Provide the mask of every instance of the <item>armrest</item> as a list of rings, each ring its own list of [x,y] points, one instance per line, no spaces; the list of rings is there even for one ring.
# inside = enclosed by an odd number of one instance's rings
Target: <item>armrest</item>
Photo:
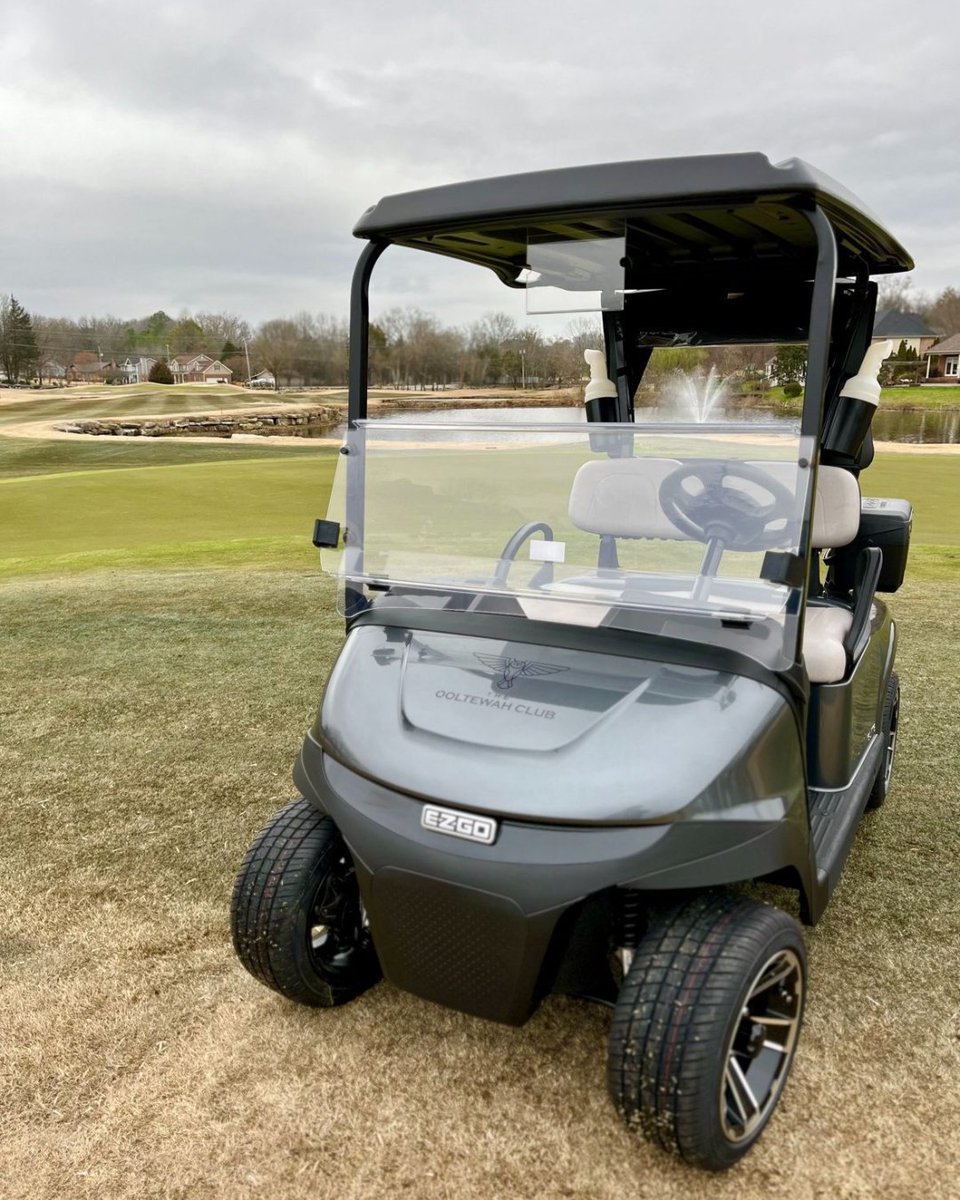
[[[863,548],[858,555],[854,588],[854,600],[853,619],[843,643],[844,649],[851,663],[855,663],[868,641],[871,609],[874,600],[882,566],[883,554],[881,547],[872,546]]]

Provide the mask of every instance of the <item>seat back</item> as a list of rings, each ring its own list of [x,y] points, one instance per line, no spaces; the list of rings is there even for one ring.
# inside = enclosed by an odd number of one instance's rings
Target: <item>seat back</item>
[[[848,471],[842,467],[821,466],[817,474],[817,489],[813,523],[812,544],[815,549],[835,548],[846,545],[856,538],[860,522],[861,498],[858,480]],[[790,461],[751,461],[751,466],[764,470],[792,492],[796,486],[797,465]]]
[[[659,503],[659,491],[662,481],[682,465],[678,460],[658,458],[626,458],[590,461],[581,466],[575,477],[569,500],[569,515],[575,526],[587,532],[616,538],[690,540],[665,515]]]
[[[636,457],[632,458],[597,460],[586,463],[577,471],[569,498],[569,514],[573,523],[581,530],[612,538],[691,540],[667,518],[659,502],[659,491],[663,480],[682,465],[677,459]],[[819,469],[812,544],[816,549],[835,548],[848,544],[857,536],[860,520],[860,492],[857,479],[843,468],[826,466]],[[765,472],[792,492],[796,486],[797,465],[791,462],[763,460],[747,464]],[[739,480],[736,487],[750,493],[750,482]],[[758,487],[757,499],[769,500]]]

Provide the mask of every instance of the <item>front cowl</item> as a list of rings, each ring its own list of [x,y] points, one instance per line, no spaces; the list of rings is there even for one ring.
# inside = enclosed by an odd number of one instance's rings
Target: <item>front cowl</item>
[[[403,793],[514,820],[601,824],[655,823],[676,819],[740,814],[759,803],[765,819],[784,814],[803,791],[803,772],[795,721],[780,693],[760,681],[711,669],[515,641],[369,625],[354,628],[331,675],[314,734],[330,756],[348,768]]]

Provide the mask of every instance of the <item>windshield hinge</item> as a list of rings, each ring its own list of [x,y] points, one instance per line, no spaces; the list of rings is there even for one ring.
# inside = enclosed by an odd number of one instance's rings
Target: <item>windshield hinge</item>
[[[321,519],[315,521],[312,543],[316,548],[328,548],[335,549],[339,543],[341,526],[338,522]]]
[[[769,582],[799,588],[803,587],[805,580],[805,567],[804,560],[797,555],[786,552],[767,551],[764,556],[760,574],[761,578]]]

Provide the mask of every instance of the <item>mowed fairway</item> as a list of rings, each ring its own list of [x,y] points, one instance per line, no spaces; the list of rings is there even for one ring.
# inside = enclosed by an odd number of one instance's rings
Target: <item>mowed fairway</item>
[[[229,461],[107,469],[20,477],[0,482],[0,572],[6,574],[83,568],[90,565],[163,563],[173,566],[203,566],[239,560],[261,568],[281,561],[306,568],[317,563],[310,544],[313,517],[324,513],[336,454],[320,451],[308,457],[298,454],[261,461]]]
[[[313,517],[322,515],[336,455],[325,450],[200,447],[130,447],[138,466],[81,462],[62,462],[0,481],[0,783],[3,817],[0,850],[0,1197],[13,1198],[436,1197],[787,1199],[960,1197],[960,681],[959,457],[885,455],[864,481],[866,490],[915,500],[919,549],[911,581],[889,602],[900,624],[904,711],[897,778],[888,806],[865,819],[841,886],[820,926],[808,933],[812,990],[799,1057],[783,1102],[764,1140],[732,1174],[707,1178],[668,1160],[622,1129],[604,1093],[605,1009],[551,997],[523,1029],[503,1028],[438,1008],[381,984],[352,1005],[333,1011],[299,1009],[264,989],[240,969],[229,945],[227,918],[233,874],[256,827],[291,795],[290,766],[341,639],[334,594],[309,543]]]

